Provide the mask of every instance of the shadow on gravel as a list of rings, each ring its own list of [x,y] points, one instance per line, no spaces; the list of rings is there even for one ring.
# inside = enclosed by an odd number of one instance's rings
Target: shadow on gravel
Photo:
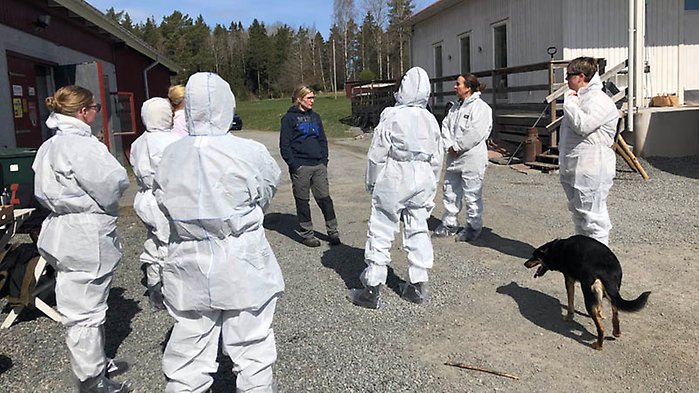
[[[295,230],[297,228],[298,222],[295,215],[283,213],[270,213],[265,215],[263,225],[265,229],[275,231],[297,242],[302,240]]]
[[[236,377],[232,370],[234,365],[230,358],[221,351],[221,345],[219,345],[219,349],[217,357],[217,361],[219,365],[217,372],[213,375],[214,381],[210,389],[210,393],[219,393],[232,392],[236,390]]]
[[[699,179],[699,156],[688,156],[686,157],[678,157],[674,158],[668,157],[652,157],[646,158],[649,164],[658,169],[665,172],[684,177],[695,179]]]
[[[360,275],[366,266],[364,262],[364,250],[347,245],[343,244],[336,246],[332,246],[324,252],[321,258],[321,263],[324,267],[332,269],[341,277],[344,282],[347,289],[362,288],[363,286],[360,280]],[[399,285],[404,282],[394,272],[389,265],[386,286],[395,292],[400,294]]]
[[[12,359],[4,355],[0,355],[0,374],[2,374],[6,371],[12,368],[13,364]]]
[[[108,357],[114,358],[119,347],[132,330],[131,325],[132,320],[141,309],[135,300],[124,298],[125,289],[119,287],[110,289],[108,300],[108,309],[104,326],[105,332],[105,352]]]
[[[502,294],[510,296],[517,304],[521,315],[531,322],[540,327],[547,330],[575,340],[582,344],[587,345],[597,337],[592,334],[584,327],[576,321],[564,321],[560,310],[566,307],[555,298],[535,290],[520,286],[515,282],[510,283],[497,288],[496,292]]]
[[[492,231],[492,229],[487,227],[483,227],[481,234],[475,241],[470,242],[473,246],[490,248],[501,253],[524,259],[530,258],[535,248],[529,244],[513,239],[505,238]]]

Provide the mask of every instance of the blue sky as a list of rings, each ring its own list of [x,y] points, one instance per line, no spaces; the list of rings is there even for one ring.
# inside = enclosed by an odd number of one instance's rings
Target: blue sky
[[[211,27],[218,23],[228,27],[232,21],[241,21],[247,29],[255,18],[269,26],[276,22],[285,23],[295,28],[300,26],[315,27],[323,36],[327,38],[332,22],[333,0],[182,0],[178,1],[168,0],[86,0],[93,6],[103,12],[112,6],[116,10],[126,10],[135,22],[142,22],[152,15],[159,23],[163,16],[169,15],[176,9],[194,18],[200,14]],[[419,11],[437,0],[414,0],[415,10]],[[355,0],[355,4],[361,5],[361,0]]]

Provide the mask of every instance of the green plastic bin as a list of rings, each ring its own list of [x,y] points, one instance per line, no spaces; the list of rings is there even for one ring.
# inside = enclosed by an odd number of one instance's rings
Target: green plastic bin
[[[9,196],[13,197],[13,204],[17,207],[33,207],[34,181],[34,173],[32,166],[37,150],[29,148],[0,148],[0,187],[1,185],[0,194],[5,188]]]

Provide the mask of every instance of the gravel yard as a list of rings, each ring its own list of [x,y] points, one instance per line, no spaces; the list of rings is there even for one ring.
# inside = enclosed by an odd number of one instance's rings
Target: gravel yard
[[[573,227],[557,174],[521,173],[506,166],[490,165],[486,173],[484,231],[475,243],[456,243],[451,239],[435,239],[435,265],[430,277],[431,301],[421,307],[404,301],[397,295],[398,285],[406,276],[407,262],[398,237],[392,251],[393,259],[382,310],[365,310],[346,301],[347,288],[359,287],[370,204],[363,182],[369,138],[333,140],[330,149],[330,182],[344,245],[310,249],[295,241],[295,212],[288,174],[278,152],[278,134],[247,131],[238,134],[263,142],[278,160],[283,171],[282,182],[265,220],[267,235],[284,273],[287,291],[277,306],[275,329],[279,359],[274,369],[280,392],[560,392],[569,391],[694,392],[699,384],[699,337],[697,297],[699,238],[699,157],[641,160],[652,179],[645,182],[618,158],[618,173],[608,201],[613,225],[610,244],[625,269],[621,295],[633,299],[646,289],[652,291],[647,307],[637,314],[620,313],[622,338],[608,338],[601,352],[590,348],[596,332],[592,320],[584,315],[583,295],[576,287],[576,320],[563,322],[565,292],[563,277],[555,271],[538,280],[522,264],[534,248],[557,237],[569,237]],[[140,392],[161,392],[166,387],[160,361],[173,321],[166,313],[150,313],[138,258],[146,232],[130,206],[134,195],[125,196],[119,223],[124,257],[110,294],[106,326],[108,355],[131,359],[133,368],[121,377],[133,381]],[[0,392],[72,392],[71,373],[61,325],[29,309],[9,330],[0,330]],[[235,383],[230,361],[222,355],[212,392],[230,392]],[[516,379],[446,366],[448,360],[515,375]],[[311,203],[316,229],[324,228],[320,211]],[[0,299],[1,319],[10,311]],[[441,198],[432,216],[441,217]],[[611,334],[611,317],[604,321]]]

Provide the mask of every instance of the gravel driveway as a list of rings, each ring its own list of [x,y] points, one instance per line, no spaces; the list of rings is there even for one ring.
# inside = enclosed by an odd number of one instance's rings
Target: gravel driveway
[[[359,286],[369,211],[369,196],[364,191],[365,155],[370,139],[332,140],[330,168],[331,189],[344,245],[311,249],[299,244],[293,234],[295,219],[291,187],[285,165],[279,191],[266,215],[267,235],[285,275],[286,293],[278,304],[275,325],[279,357],[275,372],[280,392],[567,392],[572,391],[693,392],[699,384],[699,337],[697,297],[699,238],[699,158],[641,160],[652,179],[645,182],[622,163],[608,201],[613,225],[610,244],[624,267],[623,297],[634,298],[647,289],[653,291],[646,309],[634,314],[621,313],[622,337],[606,341],[603,352],[589,348],[596,331],[591,319],[585,316],[581,292],[576,291],[576,320],[563,322],[565,295],[563,276],[554,272],[536,280],[522,264],[534,248],[556,237],[567,237],[574,231],[557,175],[534,172],[522,173],[505,166],[490,165],[486,173],[484,231],[479,241],[469,244],[441,238],[434,241],[435,266],[431,274],[432,301],[421,307],[401,300],[395,291],[406,276],[407,262],[398,239],[392,251],[393,263],[383,295],[385,307],[377,311],[355,307],[346,300],[347,289]],[[128,378],[136,383],[139,392],[162,392],[166,383],[159,363],[173,320],[165,313],[149,312],[138,255],[146,232],[131,208],[132,194],[124,198],[119,225],[125,255],[111,292],[106,326],[108,355],[131,359],[134,368],[116,379]],[[27,310],[9,330],[0,330],[0,392],[70,392],[72,384],[61,324]],[[234,380],[230,361],[222,356],[212,392],[233,392]],[[238,134],[264,142],[279,161],[277,134],[247,131]],[[446,366],[447,360],[512,374],[516,379]],[[323,228],[321,212],[311,203],[316,228]],[[442,210],[440,199],[433,214],[440,218]],[[0,301],[3,320],[9,309]],[[605,322],[611,332],[610,317]]]

